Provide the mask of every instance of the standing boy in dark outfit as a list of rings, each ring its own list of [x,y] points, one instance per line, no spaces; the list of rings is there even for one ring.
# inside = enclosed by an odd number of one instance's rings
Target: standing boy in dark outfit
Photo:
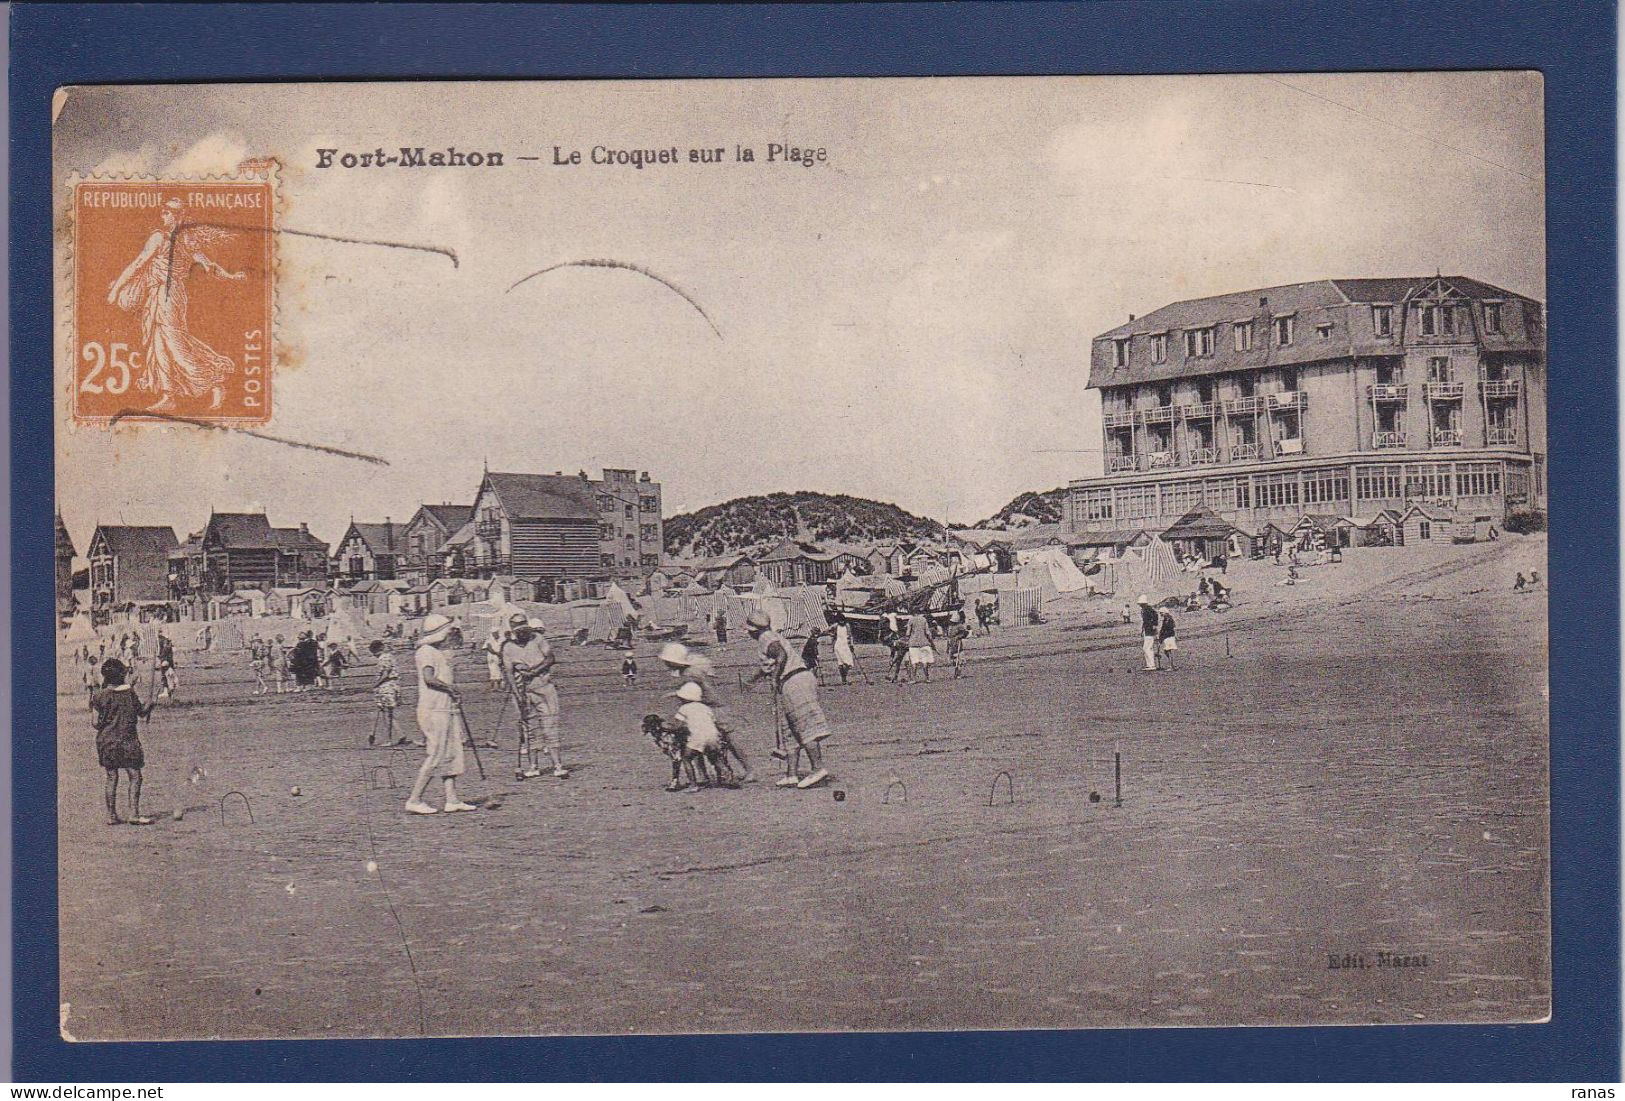
[[[96,743],[99,762],[106,771],[105,795],[108,825],[124,823],[117,813],[118,771],[123,768],[128,778],[131,804],[130,824],[151,825],[153,820],[140,814],[144,754],[138,731],[139,719],[151,715],[153,703],[142,704],[132,685],[125,684],[126,668],[118,659],[109,659],[102,664],[103,687],[94,692],[91,703],[97,733]]]

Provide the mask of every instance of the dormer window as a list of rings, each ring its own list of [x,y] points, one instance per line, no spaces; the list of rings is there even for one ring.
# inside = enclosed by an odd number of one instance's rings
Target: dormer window
[[[1113,339],[1114,368],[1119,370],[1128,368],[1131,344],[1131,337]]]
[[[1167,333],[1155,333],[1151,335],[1151,359],[1153,363],[1160,364],[1166,362],[1167,350]]]
[[[1419,314],[1419,325],[1421,336],[1433,336],[1438,335],[1439,328],[1438,315],[1438,307],[1433,304],[1422,304],[1418,306]]]
[[[1323,322],[1316,325],[1317,337],[1321,340],[1329,340],[1332,334],[1333,326],[1331,322]]]
[[[1196,358],[1209,357],[1213,354],[1214,340],[1214,331],[1212,327],[1197,329],[1189,329],[1185,331],[1185,351],[1187,358]]]
[[[1487,302],[1483,304],[1484,324],[1485,332],[1498,334],[1502,332],[1501,307],[1500,302]]]
[[[1289,346],[1293,343],[1295,331],[1295,315],[1288,315],[1275,317],[1273,323],[1275,343],[1279,347]]]
[[[1388,305],[1373,305],[1372,310],[1373,327],[1376,337],[1391,337],[1393,330],[1392,307]]]
[[[1234,348],[1238,352],[1244,352],[1252,349],[1254,341],[1254,323],[1250,320],[1232,322]]]

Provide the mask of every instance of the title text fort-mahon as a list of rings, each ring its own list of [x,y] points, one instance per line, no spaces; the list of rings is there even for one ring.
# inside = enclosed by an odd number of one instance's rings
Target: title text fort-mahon
[[[351,152],[333,148],[318,148],[316,163],[318,170],[334,167],[349,168],[499,167],[504,164],[504,154],[499,151],[464,151],[453,146],[442,150],[428,150],[424,147],[401,147],[395,152],[390,152],[381,147],[365,152]]]

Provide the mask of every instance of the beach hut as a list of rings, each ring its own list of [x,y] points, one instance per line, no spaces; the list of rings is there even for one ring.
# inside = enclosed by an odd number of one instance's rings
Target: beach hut
[[[1398,530],[1400,515],[1396,510],[1384,509],[1367,516],[1351,516],[1346,518],[1350,525],[1354,545],[1363,547],[1374,546],[1394,546],[1399,544]]]
[[[1318,534],[1326,547],[1350,547],[1353,542],[1353,523],[1346,518],[1329,514],[1305,514],[1291,530],[1291,536],[1298,546],[1313,545],[1313,539]]]
[[[1415,504],[1403,514],[1398,524],[1398,541],[1401,546],[1413,546],[1437,541],[1449,543],[1452,539],[1455,516],[1451,512],[1432,506]]]
[[[1193,555],[1204,561],[1210,561],[1229,553],[1229,539],[1233,526],[1206,507],[1197,507],[1180,517],[1172,526],[1162,533],[1163,540],[1171,545],[1178,556]]]

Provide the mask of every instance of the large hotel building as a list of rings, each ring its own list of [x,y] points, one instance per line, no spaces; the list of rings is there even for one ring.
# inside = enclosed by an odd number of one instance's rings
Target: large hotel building
[[[1173,303],[1094,338],[1088,386],[1102,393],[1104,476],[1071,482],[1067,522],[1074,531],[1164,527],[1203,506],[1248,532],[1296,521],[1305,513],[1364,516],[1412,505],[1498,517],[1515,508],[1545,506],[1546,403],[1544,327],[1541,303],[1470,278],[1329,279]]]

